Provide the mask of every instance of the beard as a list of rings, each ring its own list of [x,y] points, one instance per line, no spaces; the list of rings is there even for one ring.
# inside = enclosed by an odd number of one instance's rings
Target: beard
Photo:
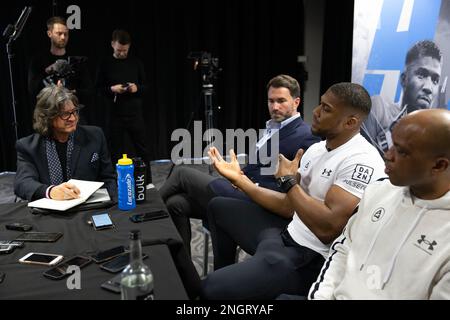
[[[271,119],[275,121],[280,123],[287,119],[289,119],[294,114],[287,112],[282,113],[280,112],[271,112],[270,115],[271,115]]]
[[[64,49],[66,47],[67,43],[67,41],[53,41],[53,46],[59,49]]]
[[[272,114],[271,117],[271,119],[275,121],[275,122],[279,122],[280,123],[285,120],[287,119],[287,117],[283,115],[279,114]]]

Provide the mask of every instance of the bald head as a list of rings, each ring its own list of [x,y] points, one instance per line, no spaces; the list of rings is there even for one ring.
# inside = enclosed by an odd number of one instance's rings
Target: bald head
[[[427,110],[419,110],[412,113],[401,119],[398,125],[404,127],[411,135],[411,140],[415,142],[416,147],[434,157],[446,157],[450,159],[450,111],[443,109],[429,109]]]
[[[385,153],[386,171],[392,184],[399,186],[409,186],[412,194],[422,199],[436,199],[442,196],[450,190],[450,111],[439,109],[428,109],[414,112],[409,114],[400,120],[394,127],[392,131],[393,146]]]

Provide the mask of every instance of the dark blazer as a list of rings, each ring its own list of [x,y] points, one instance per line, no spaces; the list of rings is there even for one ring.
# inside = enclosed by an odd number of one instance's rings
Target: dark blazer
[[[312,135],[310,126],[299,117],[294,120],[286,126],[279,130],[279,153],[284,155],[287,159],[292,160],[299,149],[304,149],[305,151],[314,143],[321,141],[319,137]],[[259,186],[281,192],[283,191],[277,186],[275,177],[272,175],[261,175],[261,168],[270,166],[270,164],[264,165],[258,161],[258,164],[248,164],[243,170],[244,174],[254,182],[259,184]],[[211,182],[209,186],[216,195],[248,200],[249,198],[242,192],[234,188],[228,180],[220,178]],[[270,153],[271,148],[270,147],[271,139],[269,139],[267,149]]]
[[[71,164],[71,173],[73,179],[104,182],[111,198],[115,200],[117,192],[116,177],[110,158],[105,137],[101,129],[93,126],[83,126],[79,125],[75,133],[74,142],[74,146]],[[16,143],[17,157],[17,170],[14,185],[15,194],[20,197],[29,201],[35,199],[34,195],[38,189],[46,188],[51,185],[45,145],[45,138],[36,133],[21,139]]]

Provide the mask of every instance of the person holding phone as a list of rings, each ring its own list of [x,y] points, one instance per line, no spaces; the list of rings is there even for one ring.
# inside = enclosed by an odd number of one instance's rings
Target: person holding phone
[[[76,96],[66,88],[57,86],[51,86],[43,89],[38,96],[38,101],[34,110],[33,125],[36,133],[21,139],[16,143],[17,157],[17,170],[14,183],[14,191],[18,197],[31,201],[43,198],[48,198],[58,200],[68,200],[78,198],[81,191],[74,185],[67,183],[68,180],[73,179],[104,182],[111,199],[116,199],[117,188],[115,177],[104,135],[100,128],[91,126],[78,126],[80,105]]]
[[[126,138],[128,134],[137,156],[143,159],[147,168],[147,181],[151,182],[151,177],[149,160],[150,160],[149,152],[146,140],[146,133],[143,115],[143,95],[147,89],[146,80],[146,75],[143,64],[137,57],[129,55],[131,43],[131,36],[127,31],[121,30],[115,30],[112,35],[111,46],[113,50],[113,54],[105,58],[101,63],[97,71],[96,85],[104,97],[107,105],[107,110],[105,120],[105,131],[107,136],[111,138],[111,149],[112,159],[114,163],[120,158],[123,153],[132,154],[130,147],[126,142]]]

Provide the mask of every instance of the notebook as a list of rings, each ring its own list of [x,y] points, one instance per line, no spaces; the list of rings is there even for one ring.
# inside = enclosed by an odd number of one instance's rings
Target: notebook
[[[44,209],[60,211],[65,211],[78,205],[84,202],[102,186],[103,186],[104,182],[96,182],[72,179],[67,182],[76,185],[80,191],[80,198],[76,199],[68,200],[62,200],[62,201],[44,198],[28,203],[28,207]]]

